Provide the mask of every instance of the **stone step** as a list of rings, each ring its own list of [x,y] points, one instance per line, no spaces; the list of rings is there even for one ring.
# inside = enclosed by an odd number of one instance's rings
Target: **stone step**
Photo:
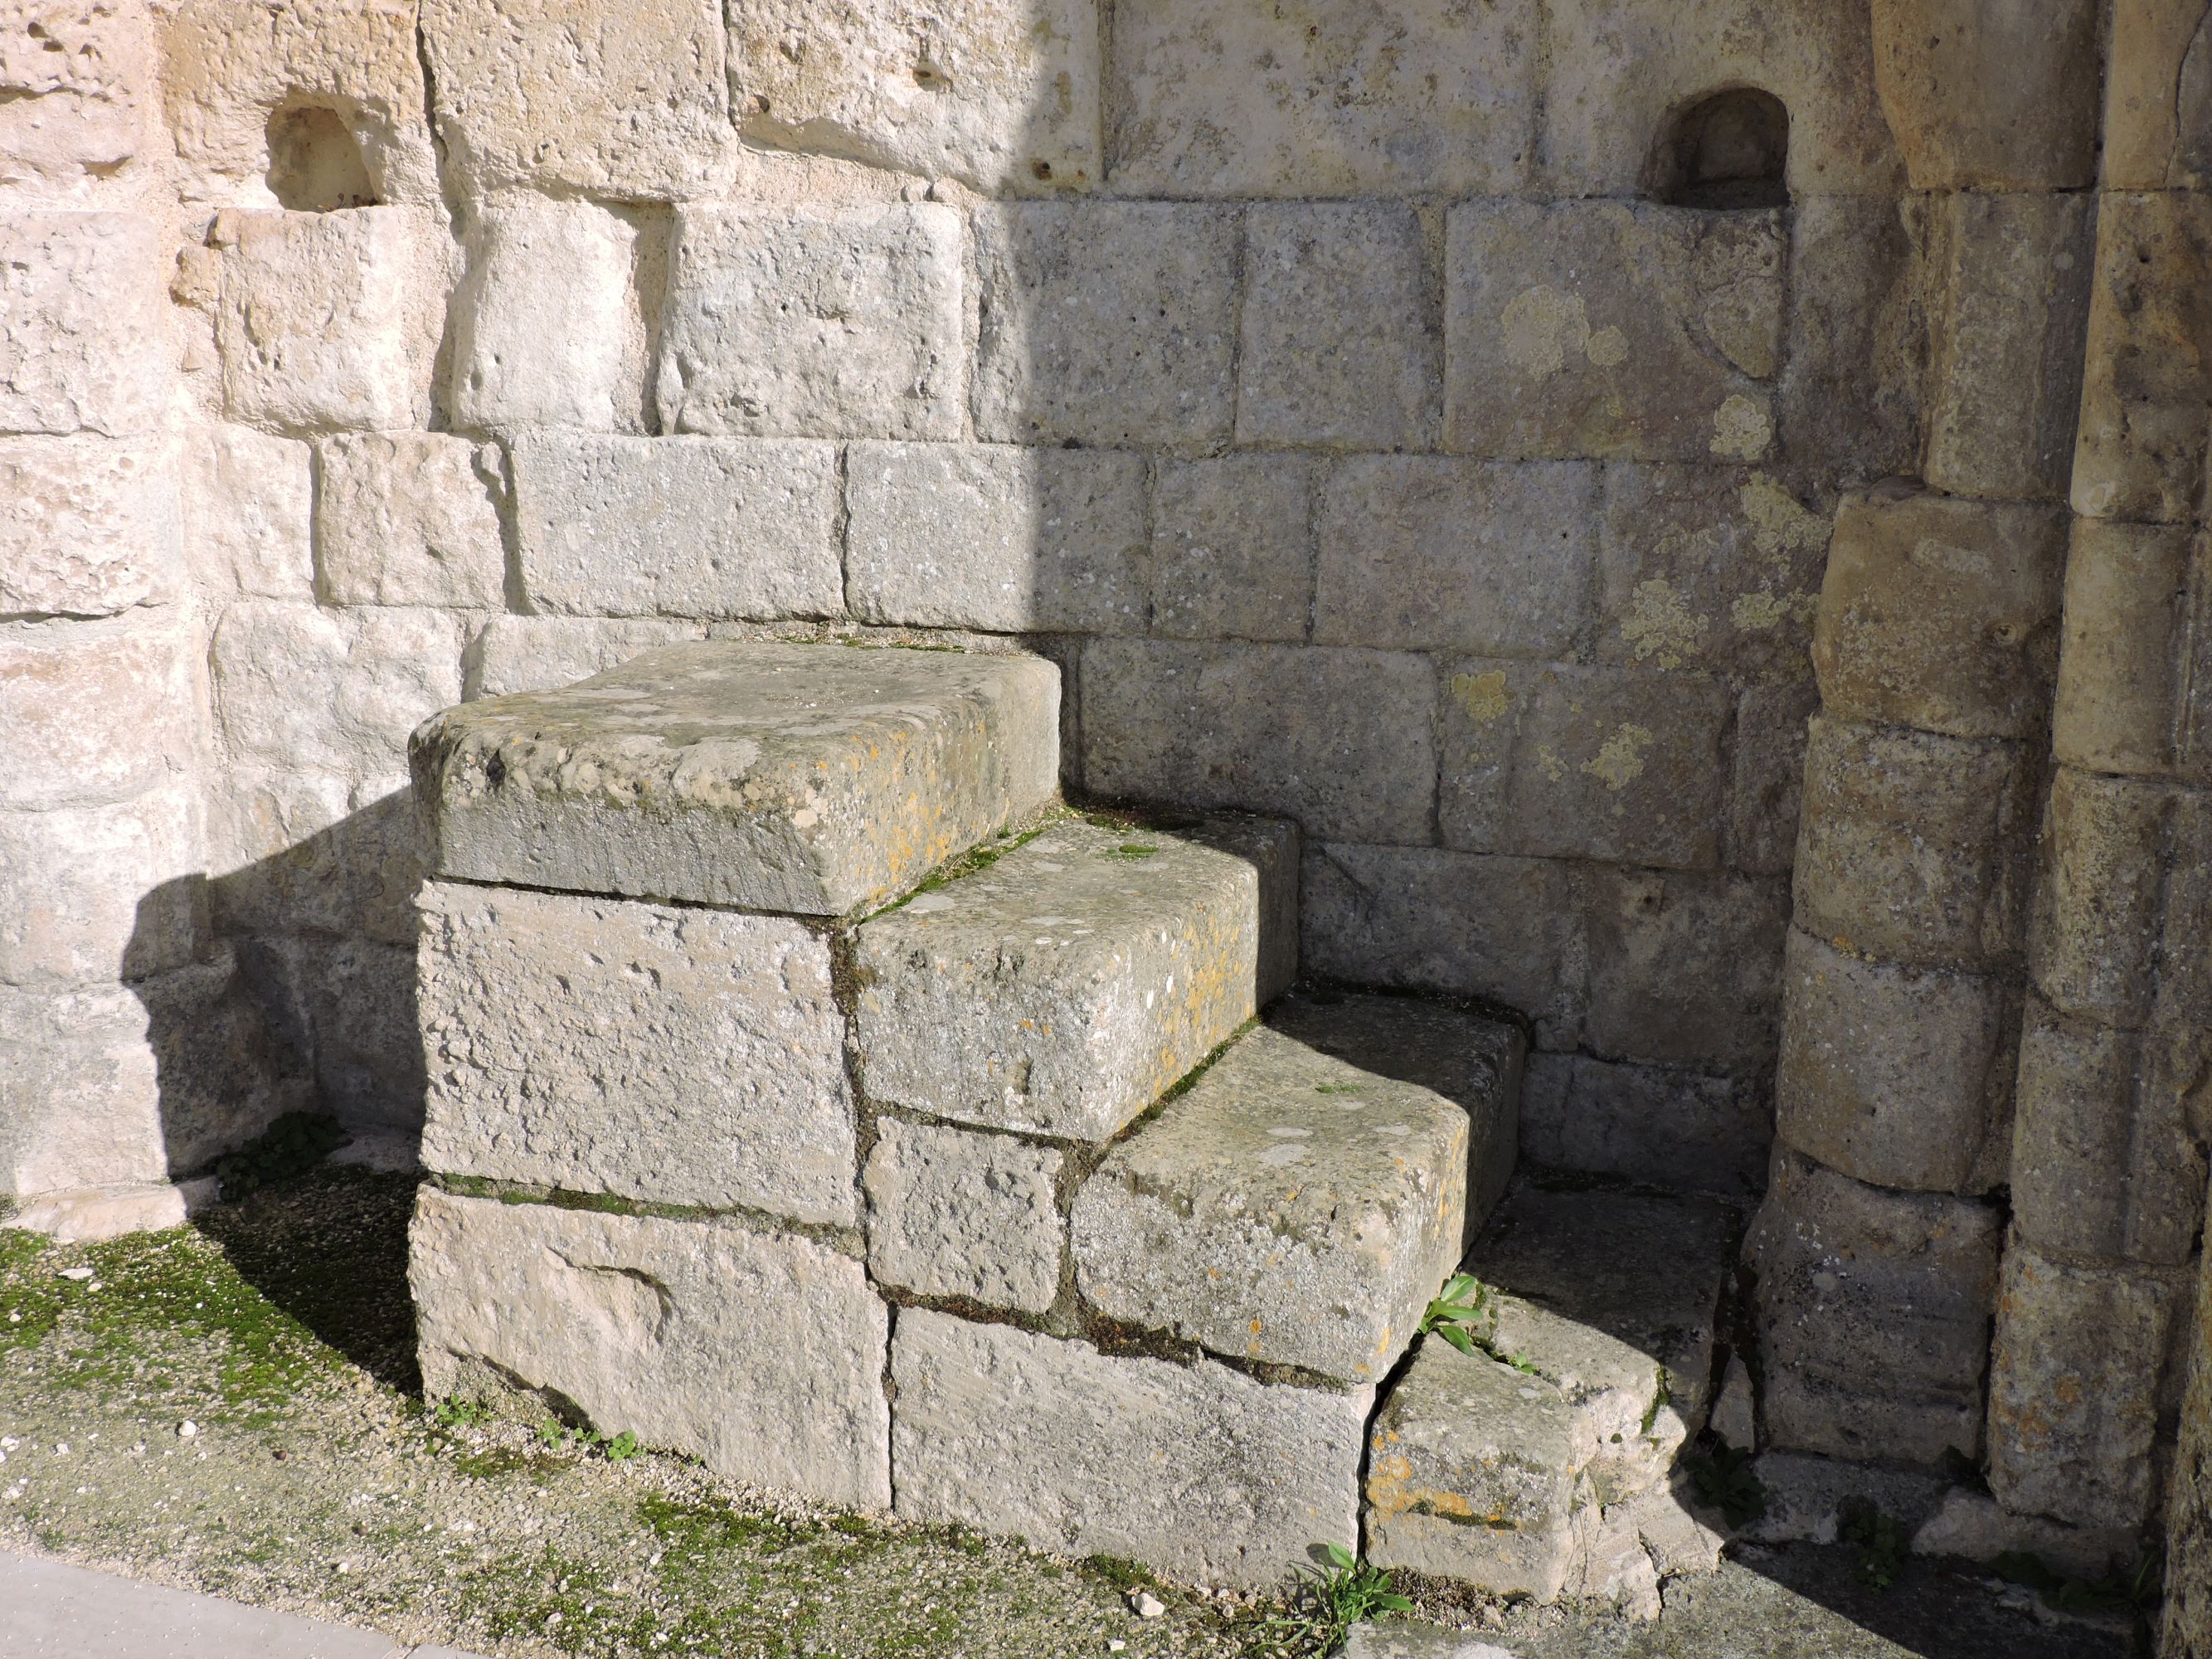
[[[1055,824],[982,870],[921,894],[860,927],[854,958],[860,987],[854,1026],[866,1090],[874,1102],[956,1121],[1090,1143],[1109,1139],[1290,984],[1296,969],[1298,846],[1296,827],[1280,820],[1218,816],[1149,830],[1072,819]]]
[[[1036,656],[711,641],[671,646],[562,690],[484,699],[444,711],[416,731],[411,744],[416,795],[432,811],[439,874],[462,879],[812,915],[842,915],[897,897],[947,860],[1042,807],[1057,792],[1059,673]]]
[[[1404,998],[1320,993],[1287,997],[1159,1114],[1109,1153],[1079,1190],[1072,1222],[1077,1289],[1096,1313],[1125,1326],[1164,1333],[1231,1358],[1297,1368],[1347,1383],[1374,1383],[1389,1371],[1513,1161],[1522,1039],[1517,1030],[1441,1005]]]

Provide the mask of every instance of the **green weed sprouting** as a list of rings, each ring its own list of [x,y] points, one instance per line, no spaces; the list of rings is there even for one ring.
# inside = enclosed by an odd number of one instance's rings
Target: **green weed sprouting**
[[[1858,1571],[1863,1582],[1879,1593],[1891,1588],[1909,1553],[1911,1532],[1902,1522],[1881,1512],[1871,1501],[1862,1498],[1847,1500],[1839,1511],[1838,1538],[1856,1547]]]
[[[1474,1355],[1479,1346],[1475,1333],[1489,1313],[1490,1291],[1472,1275],[1458,1273],[1447,1280],[1438,1297],[1429,1303],[1418,1327],[1419,1334],[1433,1334],[1464,1354]],[[1533,1372],[1534,1367],[1516,1358],[1510,1362],[1517,1369]]]
[[[1689,1474],[1698,1505],[1721,1513],[1731,1529],[1738,1529],[1765,1516],[1767,1507],[1765,1490],[1752,1468],[1753,1454],[1750,1449],[1723,1447],[1711,1455],[1691,1455],[1681,1461]]]
[[[1313,1546],[1328,1561],[1298,1585],[1288,1614],[1269,1620],[1270,1628],[1320,1655],[1333,1652],[1353,1625],[1366,1621],[1382,1613],[1407,1614],[1413,1610],[1410,1599],[1392,1589],[1393,1581],[1389,1571],[1364,1562],[1343,1547],[1331,1541]]]

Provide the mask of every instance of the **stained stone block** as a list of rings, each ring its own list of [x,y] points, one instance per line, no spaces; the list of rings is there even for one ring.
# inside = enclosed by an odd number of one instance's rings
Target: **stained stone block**
[[[0,617],[33,616],[106,617],[173,596],[180,584],[182,550],[175,477],[164,454],[148,447],[43,436],[0,438]]]
[[[2212,630],[2193,619],[2212,572],[2197,539],[2185,526],[2147,526],[2077,519],[2065,575],[2063,633],[2052,720],[2052,748],[2058,760],[2087,770],[2212,780],[2212,742],[2203,734],[2212,717]]]
[[[838,915],[904,892],[939,863],[1042,805],[1056,790],[1057,670],[1033,657],[713,642],[667,647],[564,690],[483,700],[450,709],[419,730],[413,743],[417,793],[436,812],[442,873],[462,878],[816,915]]]
[[[266,434],[246,427],[219,423],[201,427],[188,439],[180,481],[186,547],[198,579],[217,602],[237,597],[313,603],[314,579],[312,536],[313,448],[307,442]]]
[[[1784,874],[1791,870],[1798,830],[1808,720],[1821,705],[1817,688],[1810,679],[1746,688],[1737,704],[1723,855],[1724,865],[1752,874]]]
[[[437,433],[343,434],[318,445],[319,489],[315,514],[316,548],[324,598],[340,605],[421,605],[499,610],[505,605],[507,568],[500,511],[507,494],[503,459],[498,448]]]
[[[167,252],[155,219],[137,214],[22,210],[0,213],[0,240],[9,250],[8,270],[0,288],[0,432],[64,434],[86,429],[114,437],[149,432],[159,422],[171,376],[167,301],[161,289]]]
[[[1538,1054],[1530,1055],[1522,1095],[1521,1151],[1535,1164],[1612,1176],[1669,1188],[1744,1196],[1757,1193],[1764,1182],[1773,1129],[1771,1103],[1755,1079],[1711,1076],[1691,1069],[1607,1061],[1581,1054]]]
[[[2160,942],[2170,893],[2168,827],[2178,801],[2172,790],[2155,784],[2105,777],[2063,765],[2053,772],[2039,852],[2041,863],[2029,932],[2029,963],[2037,988],[2048,1000],[2070,1012],[2092,1014],[2111,1024],[2138,1027],[2149,1018],[2165,969],[2167,975],[2187,972],[2180,963],[2161,963]]]
[[[141,977],[189,963],[206,937],[208,913],[198,791],[182,780],[116,805],[0,813],[0,983],[53,985]]]
[[[619,666],[655,647],[701,638],[704,631],[701,624],[659,619],[501,616],[492,618],[464,655],[465,699],[552,690]]]
[[[838,484],[835,446],[805,441],[639,437],[537,431],[523,436],[511,449],[517,538],[523,586],[532,607],[541,611],[589,615],[731,617],[759,620],[838,615],[843,607],[837,541]]]
[[[483,428],[548,425],[606,431],[635,424],[641,411],[641,388],[629,382],[633,355],[642,369],[643,319],[635,316],[630,283],[640,238],[633,222],[593,203],[550,199],[526,191],[500,194],[471,218],[465,241],[467,271],[454,296],[450,401],[456,424]]]
[[[423,890],[418,1000],[430,1085],[422,1159],[432,1171],[719,1209],[745,1207],[806,1221],[852,1224],[856,1219],[854,1107],[843,1066],[843,1025],[831,991],[829,944],[795,921],[431,882]]]
[[[1912,187],[1918,191],[1992,192],[1979,200],[2004,200],[1994,192],[2075,191],[2096,179],[2097,87],[2078,71],[2100,48],[2100,8],[2091,0],[2071,0],[2026,11],[1986,8],[1965,0],[1877,0],[1873,8],[1875,77]]]
[[[646,1444],[691,1454],[720,1475],[840,1507],[882,1510],[890,1506],[889,1411],[882,1385],[890,1319],[857,1261],[801,1237],[766,1235],[729,1222],[678,1221],[462,1198],[427,1187],[419,1196],[410,1237],[410,1267],[426,1389],[434,1398],[492,1383],[559,1392],[604,1432],[631,1431]]]
[[[1779,213],[1716,214],[1609,201],[1463,203],[1449,211],[1446,275],[1446,448],[1504,459],[1590,456],[1651,460],[1758,462],[1773,438],[1771,381],[1781,363],[1785,230]]]
[[[902,1311],[893,1355],[897,1514],[914,1522],[969,1525],[1067,1554],[1131,1558],[1181,1580],[1259,1587],[1273,1583],[1318,1540],[1352,1547],[1358,1534],[1358,1467],[1372,1389],[1340,1392],[1267,1385],[1204,1359],[1190,1365],[1103,1354],[1091,1346],[916,1310]]]
[[[1778,879],[1599,867],[1587,873],[1585,890],[1589,986],[1584,1040],[1600,1053],[1747,1075],[1765,1071],[1776,1052],[1777,981],[1790,907],[1787,884]]]
[[[2170,1475],[2166,1556],[2169,1588],[2163,1638],[2169,1654],[2212,1651],[2212,1573],[2205,1570],[2212,1565],[2212,1367],[2200,1358],[2191,1364],[2179,1417],[2178,1448]],[[2212,1272],[2200,1273],[2195,1327],[2200,1332],[2212,1328]]]
[[[1174,638],[1298,641],[1305,637],[1313,598],[1314,558],[1308,524],[1315,463],[1297,455],[1237,454],[1194,461],[1160,460],[1154,464],[1150,561],[1152,631]]]
[[[202,752],[201,636],[181,607],[161,607],[96,622],[55,621],[0,624],[0,731],[7,733],[8,766],[0,775],[0,808],[33,811],[120,802],[187,775]]]
[[[1056,1199],[1062,1152],[1010,1138],[884,1117],[862,1177],[868,1204],[869,1263],[876,1280],[926,1296],[957,1298],[988,1306],[1040,1314],[1050,1309],[1060,1287],[1066,1231]]]
[[[1281,821],[1222,818],[1164,833],[1063,822],[978,872],[915,897],[861,927],[854,951],[861,990],[854,1012],[855,1044],[870,1097],[917,1112],[999,1128],[1096,1142],[1110,1138],[1287,987],[1296,970],[1297,835]]]

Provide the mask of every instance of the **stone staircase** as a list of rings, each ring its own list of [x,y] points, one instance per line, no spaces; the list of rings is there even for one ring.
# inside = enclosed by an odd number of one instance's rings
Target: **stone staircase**
[[[1704,1201],[1515,1182],[1521,1032],[1439,1002],[1294,984],[1298,830],[1264,817],[1072,813],[1057,799],[1058,674],[1041,659],[891,648],[710,643],[671,647],[565,690],[463,704],[415,734],[416,785],[435,826],[435,871],[422,896],[419,995],[431,1091],[410,1268],[429,1393],[530,1400],[788,1494],[1119,1556],[1200,1583],[1273,1583],[1321,1542],[1359,1546],[1375,1560],[1507,1594],[1650,1601],[1658,1575],[1711,1563],[1717,1544],[1669,1496],[1673,1456],[1702,1424],[1735,1217]],[[1483,1283],[1475,1352],[1418,1334],[1429,1302],[1462,1261]]]

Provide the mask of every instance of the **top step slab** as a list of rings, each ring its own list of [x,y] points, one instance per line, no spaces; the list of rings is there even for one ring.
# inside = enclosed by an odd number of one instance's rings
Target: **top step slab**
[[[668,647],[562,690],[483,700],[444,711],[417,729],[411,744],[416,794],[434,813],[439,874],[461,879],[812,915],[842,915],[900,896],[947,859],[1043,806],[1057,792],[1059,672],[1044,659],[903,649],[710,641]]]

